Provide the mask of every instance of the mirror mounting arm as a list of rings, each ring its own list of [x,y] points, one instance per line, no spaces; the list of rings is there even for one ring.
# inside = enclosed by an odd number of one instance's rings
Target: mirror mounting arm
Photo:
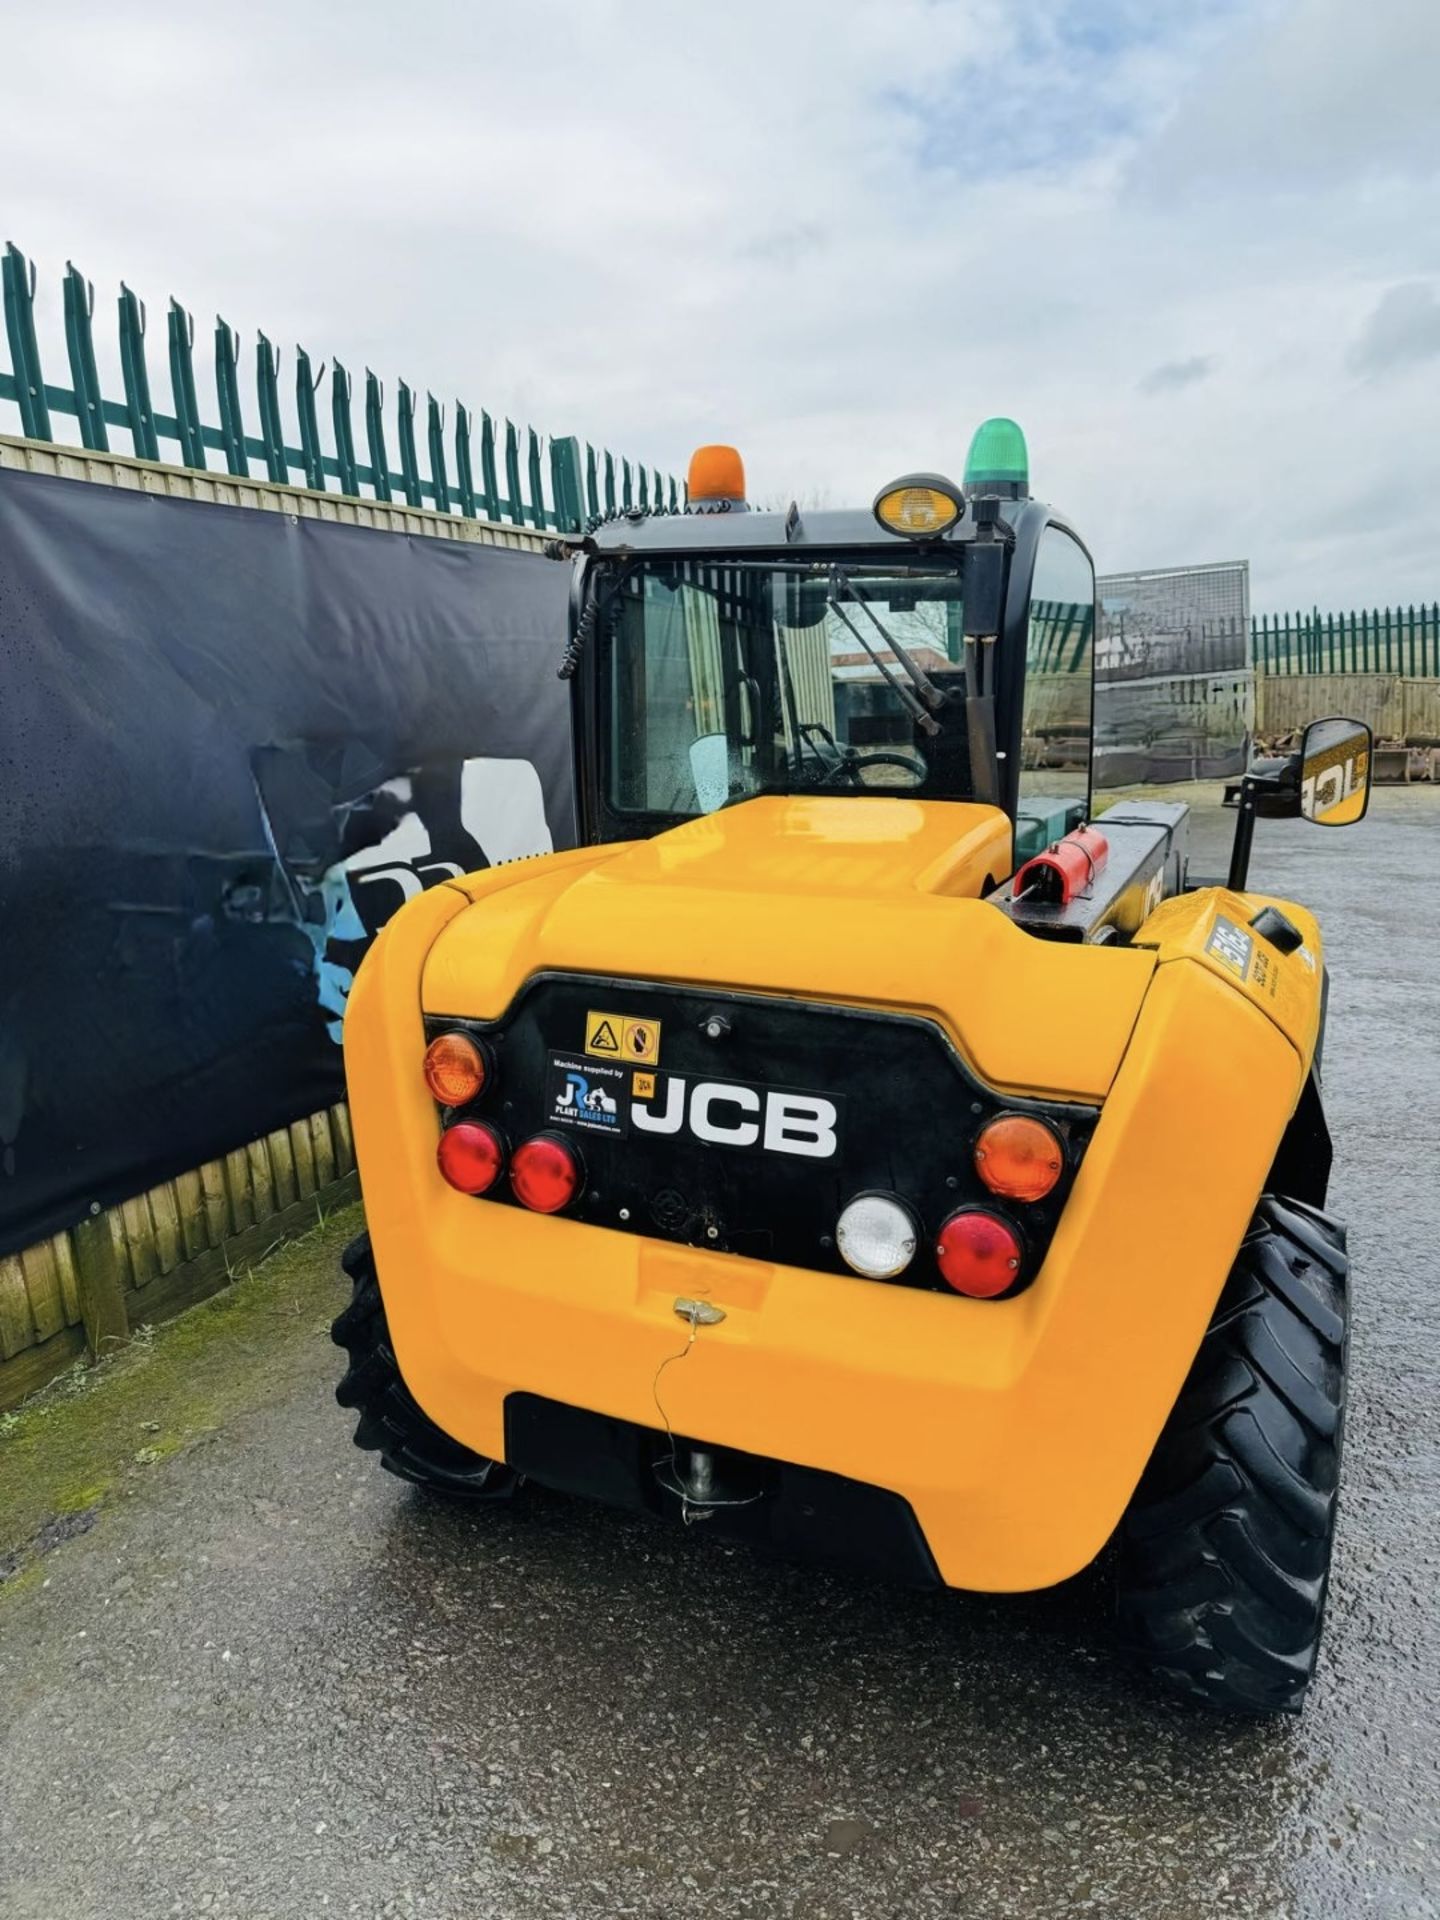
[[[1246,886],[1253,843],[1256,808],[1256,788],[1259,783],[1248,774],[1242,780],[1237,804],[1238,812],[1227,880],[1227,888],[1233,892],[1243,892]]]
[[[1272,764],[1259,763],[1260,771],[1254,765],[1242,778],[1237,803],[1238,811],[1227,882],[1230,891],[1242,892],[1246,889],[1257,814],[1262,812],[1269,816],[1293,817],[1300,812],[1299,793],[1300,754],[1296,754]]]

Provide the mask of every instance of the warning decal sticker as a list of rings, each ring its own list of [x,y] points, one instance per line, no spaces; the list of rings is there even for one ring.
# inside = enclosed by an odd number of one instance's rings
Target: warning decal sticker
[[[619,1058],[621,1052],[621,1040],[625,1023],[620,1017],[604,1013],[590,1012],[587,1016],[584,1049],[588,1053]]]
[[[1223,916],[1217,916],[1213,929],[1206,944],[1206,951],[1243,983],[1248,976],[1254,945],[1253,935]]]
[[[625,1057],[633,1063],[653,1065],[659,1061],[660,1024],[646,1019],[628,1019],[624,1024],[622,1048]]]
[[[584,1052],[594,1056],[626,1060],[633,1064],[654,1066],[658,1063],[661,1031],[661,1023],[645,1018],[628,1018],[603,1012],[593,1011],[587,1013]]]

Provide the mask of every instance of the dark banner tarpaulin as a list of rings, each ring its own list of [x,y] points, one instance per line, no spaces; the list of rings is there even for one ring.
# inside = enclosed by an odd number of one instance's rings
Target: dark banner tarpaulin
[[[567,692],[554,673],[564,645],[569,569],[532,553],[370,530],[0,470],[0,1252],[13,1250],[342,1097],[340,1023],[352,973],[374,932],[407,896],[449,875],[574,842]]]

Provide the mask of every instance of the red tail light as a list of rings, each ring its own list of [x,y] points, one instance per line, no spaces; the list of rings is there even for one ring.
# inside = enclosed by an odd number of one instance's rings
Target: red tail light
[[[437,1151],[437,1160],[441,1174],[452,1187],[467,1194],[482,1194],[493,1186],[503,1167],[503,1144],[496,1130],[482,1122],[462,1122],[443,1131]]]
[[[511,1186],[517,1198],[526,1208],[544,1213],[556,1213],[574,1201],[582,1186],[583,1170],[578,1154],[567,1142],[553,1134],[541,1134],[533,1137],[518,1147],[512,1157],[510,1170]]]
[[[937,1263],[944,1280],[955,1292],[974,1298],[993,1298],[1005,1292],[1018,1278],[1022,1251],[1017,1235],[1000,1217],[979,1209],[964,1209],[950,1216],[941,1228],[935,1250]]]

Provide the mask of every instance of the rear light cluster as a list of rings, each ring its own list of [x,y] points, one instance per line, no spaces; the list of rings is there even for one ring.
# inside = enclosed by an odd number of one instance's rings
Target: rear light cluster
[[[436,1164],[450,1187],[473,1197],[492,1193],[507,1181],[512,1198],[531,1211],[553,1215],[572,1205],[585,1190],[586,1172],[578,1149],[561,1133],[543,1130],[509,1150],[503,1132],[471,1109],[497,1084],[496,1060],[488,1041],[454,1028],[433,1037],[424,1056],[422,1077],[444,1115]],[[1066,1170],[1063,1138],[1049,1122],[1031,1114],[1000,1113],[980,1128],[972,1149],[974,1175],[1000,1205],[964,1203],[949,1214],[931,1243],[935,1269],[950,1290],[973,1299],[993,1299],[1012,1292],[1023,1278],[1026,1255],[1025,1209],[1047,1199]],[[909,1205],[893,1193],[869,1191],[857,1195],[842,1210],[835,1228],[835,1248],[852,1271],[869,1279],[894,1280],[907,1273],[925,1241],[921,1223]],[[1030,1244],[1045,1233],[1046,1215],[1031,1221]]]
[[[579,1154],[568,1141],[553,1133],[540,1133],[524,1141],[508,1156],[509,1187],[519,1203],[536,1212],[557,1213],[573,1202],[584,1188],[584,1169]],[[451,1117],[443,1127],[437,1150],[437,1167],[447,1183],[462,1193],[477,1196],[493,1191],[507,1170],[506,1144],[499,1130],[487,1121],[471,1117]],[[449,1030],[432,1040],[424,1055],[423,1074],[427,1088],[440,1107],[454,1111],[479,1099],[494,1079],[494,1064],[487,1046],[467,1033]]]
[[[953,1212],[940,1227],[933,1249],[937,1270],[950,1289],[969,1298],[990,1299],[1009,1292],[1020,1278],[1025,1251],[1019,1230],[1005,1216],[984,1206],[966,1205]],[[1053,1191],[1065,1168],[1064,1148],[1058,1133],[1044,1121],[1029,1115],[1002,1114],[982,1127],[973,1149],[974,1168],[981,1182],[999,1199],[1028,1206],[1044,1199]],[[836,1230],[836,1248],[852,1270],[869,1278],[892,1279],[906,1271],[918,1250],[921,1230],[907,1205],[891,1194],[867,1193],[852,1200],[841,1213]]]

